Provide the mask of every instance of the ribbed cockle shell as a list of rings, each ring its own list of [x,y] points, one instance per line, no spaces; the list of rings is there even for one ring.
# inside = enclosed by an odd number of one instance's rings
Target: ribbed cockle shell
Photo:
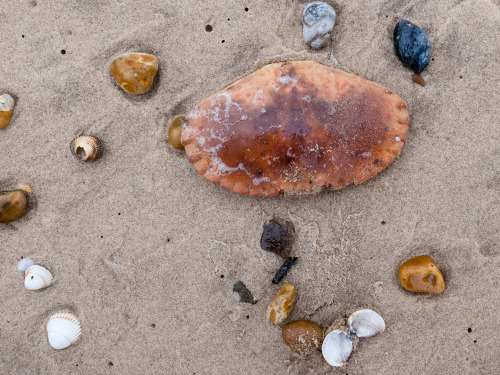
[[[81,333],[81,326],[76,316],[70,313],[57,313],[51,316],[47,324],[48,339],[51,346],[55,349],[63,349],[68,347],[77,340]]]
[[[25,287],[29,290],[37,290],[46,288],[53,283],[53,277],[51,273],[45,268],[41,266],[37,265],[32,265],[26,270],[24,283]]]

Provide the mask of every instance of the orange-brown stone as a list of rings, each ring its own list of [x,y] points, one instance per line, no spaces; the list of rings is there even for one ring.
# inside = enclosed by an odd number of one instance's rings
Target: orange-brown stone
[[[283,327],[282,332],[283,339],[286,344],[293,352],[302,356],[306,356],[312,353],[316,349],[320,348],[323,340],[323,331],[319,325],[314,322],[306,320],[297,320],[299,321],[294,321],[287,324]]]
[[[277,324],[283,322],[288,316],[292,310],[295,297],[295,288],[290,284],[284,284],[278,291],[271,299],[267,309],[267,316],[271,322]]]
[[[0,192],[0,223],[9,223],[19,219],[23,217],[27,213],[29,204],[29,200],[28,196],[26,192],[22,190],[16,190],[12,191]]]
[[[6,128],[9,124],[11,119],[14,106],[14,99],[8,94],[4,94],[0,96],[0,129]]]
[[[144,94],[151,88],[153,81],[158,69],[158,60],[154,55],[142,53],[126,53],[115,58],[110,66],[110,70],[117,83],[128,93],[137,94]]]
[[[443,292],[445,288],[445,282],[442,274],[433,259],[427,256],[417,256],[419,257],[411,258],[402,264],[399,269],[399,279],[402,286],[407,290],[414,292],[421,292],[425,293],[438,294]]]

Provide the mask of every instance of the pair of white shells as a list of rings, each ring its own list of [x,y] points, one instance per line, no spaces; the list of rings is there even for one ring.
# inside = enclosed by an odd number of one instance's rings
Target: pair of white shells
[[[81,325],[76,316],[70,313],[60,312],[51,316],[47,324],[47,331],[49,344],[55,349],[65,349],[75,342],[81,334]]]
[[[320,49],[330,37],[330,32],[332,31],[335,24],[336,17],[336,13],[332,6],[320,1],[314,1],[306,4],[302,13],[303,33],[304,41],[314,49]]]
[[[51,285],[53,281],[53,277],[51,273],[45,268],[38,265],[34,265],[34,263],[31,259],[25,258],[18,263],[17,269],[21,271],[25,272],[25,278],[24,283],[25,287],[29,290],[37,290],[46,288]]]
[[[385,323],[382,317],[374,311],[369,309],[363,309],[355,312],[349,316],[348,321],[350,334],[338,329],[334,330],[327,335],[324,340],[322,346],[322,353],[324,358],[331,366],[340,367],[344,365],[348,360],[354,347],[350,332],[360,338],[375,336],[385,330]]]

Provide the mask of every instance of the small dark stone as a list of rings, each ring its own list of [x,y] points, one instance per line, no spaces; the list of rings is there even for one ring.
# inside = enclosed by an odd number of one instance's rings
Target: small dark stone
[[[406,67],[410,68],[416,73],[422,72],[428,65],[430,57],[430,43],[427,34],[420,28],[407,20],[400,20],[396,26],[393,33],[395,52],[398,57]]]
[[[253,304],[256,303],[251,292],[250,292],[246,286],[242,281],[237,281],[233,286],[233,292],[235,292],[239,295],[240,299],[240,302],[249,303]]]
[[[276,273],[272,281],[273,284],[277,284],[284,278],[291,267],[295,262],[297,259],[297,257],[291,258],[291,257],[287,259]]]
[[[291,222],[273,219],[268,223],[264,225],[260,243],[262,250],[273,252],[284,258],[288,258],[291,252],[295,235],[295,230],[293,225]]]

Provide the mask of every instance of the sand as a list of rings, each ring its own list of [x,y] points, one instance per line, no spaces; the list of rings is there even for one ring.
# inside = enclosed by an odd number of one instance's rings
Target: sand
[[[497,1],[334,1],[338,15],[331,46],[318,52],[304,47],[299,17],[304,1],[125,1],[6,1],[0,7],[0,89],[17,99],[11,126],[0,132],[1,189],[15,188],[20,182],[32,185],[35,190],[32,209],[23,220],[0,227],[0,374],[474,374],[496,374],[500,363],[500,235],[499,30],[500,13]],[[364,184],[314,196],[266,198],[246,197],[229,192],[200,177],[181,152],[167,145],[167,126],[174,117],[186,114],[198,101],[267,63],[288,59],[311,59],[385,85],[407,100],[411,121],[407,142],[398,158],[387,169]],[[386,318],[387,330],[375,338],[361,340],[346,369],[331,369],[317,352],[307,360],[296,358],[282,342],[281,328],[266,321],[265,306],[278,287],[270,282],[281,260],[258,247],[263,223],[275,216],[292,221],[298,233],[294,253],[299,259],[284,281],[295,284],[298,298],[289,320],[312,319],[325,328],[358,308],[370,307]],[[126,95],[108,73],[111,58],[126,51],[154,52],[161,64],[153,91],[139,98]],[[412,20],[429,34],[433,58],[423,76],[428,85],[418,87],[393,52],[392,29],[401,18]],[[447,290],[441,295],[412,294],[399,287],[397,267],[409,257],[423,254],[433,257],[445,276]],[[47,342],[45,324],[50,314],[68,308],[82,320],[82,338],[67,350],[55,351]],[[36,292],[26,290],[16,264],[24,256],[50,269],[56,280],[50,288]],[[105,144],[104,156],[92,165],[76,161],[69,151],[69,142],[80,133],[96,134]],[[241,303],[231,289],[238,280],[244,282],[258,302],[254,304]]]

